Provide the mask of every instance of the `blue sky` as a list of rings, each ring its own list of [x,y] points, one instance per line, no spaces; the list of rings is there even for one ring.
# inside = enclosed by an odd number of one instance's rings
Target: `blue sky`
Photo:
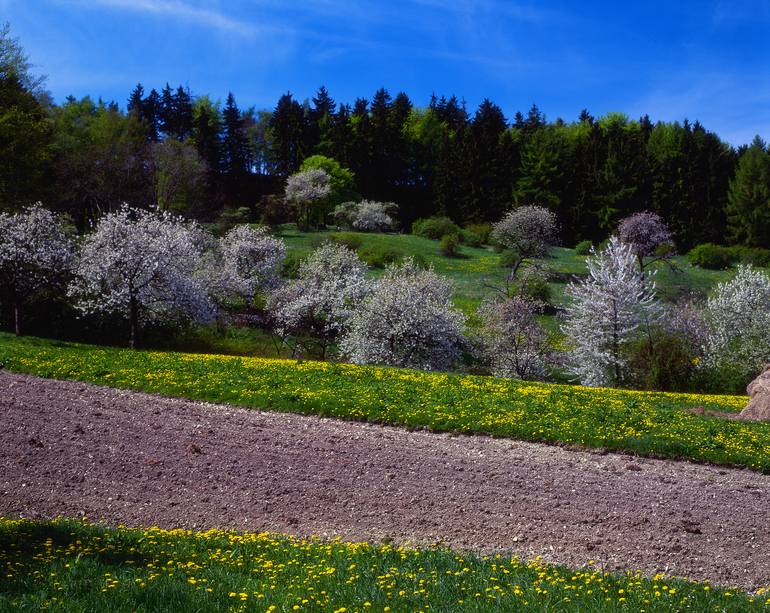
[[[0,0],[0,21],[7,20],[58,101],[69,94],[98,96],[124,103],[131,89],[140,80],[147,88],[182,83],[196,93],[222,98],[232,90],[241,107],[272,108],[280,95],[288,90],[303,100],[324,83],[336,100],[351,102],[384,86],[393,94],[405,90],[417,105],[426,105],[432,92],[464,96],[471,111],[487,96],[500,105],[508,117],[536,102],[549,118],[575,119],[584,106],[594,115],[620,110],[635,118],[646,111],[655,120],[697,119],[735,145],[750,141],[755,134],[770,137],[770,0],[675,0],[632,3],[580,1],[526,3],[485,0],[362,0],[347,2],[335,0]]]

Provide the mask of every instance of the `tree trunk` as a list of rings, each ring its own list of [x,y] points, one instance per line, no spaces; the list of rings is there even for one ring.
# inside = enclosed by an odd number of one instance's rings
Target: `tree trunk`
[[[14,303],[14,327],[16,337],[21,336],[21,305],[19,300],[15,298]]]
[[[136,345],[136,340],[138,324],[138,311],[136,299],[131,296],[130,302],[129,325],[129,348],[134,349]]]

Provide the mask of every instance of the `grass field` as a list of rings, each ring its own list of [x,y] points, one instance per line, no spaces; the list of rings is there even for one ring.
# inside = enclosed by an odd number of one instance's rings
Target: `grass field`
[[[173,396],[261,408],[462,433],[482,433],[525,440],[603,448],[645,455],[743,466],[770,473],[770,425],[697,415],[685,409],[697,407],[718,411],[737,411],[746,404],[746,397],[643,392],[536,383],[487,377],[321,362],[126,350],[1,335],[0,340],[0,362],[9,370],[54,378],[71,379]]]
[[[483,558],[438,547],[421,549],[379,544],[300,539],[268,533],[109,528],[76,521],[34,521],[0,518],[0,610],[88,612],[175,611],[207,612],[234,611],[286,612],[301,611],[358,612],[447,611],[745,611],[770,606],[764,589],[754,594],[659,576],[647,579],[638,574],[614,575],[589,565],[579,570],[497,555]]]

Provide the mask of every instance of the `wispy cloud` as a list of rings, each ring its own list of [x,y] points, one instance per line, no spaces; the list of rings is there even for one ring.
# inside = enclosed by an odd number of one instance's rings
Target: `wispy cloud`
[[[214,9],[201,7],[179,0],[91,0],[87,2],[76,0],[75,3],[112,8],[162,16],[174,17],[214,28],[226,32],[246,36],[253,36],[259,30],[255,25],[246,21],[236,19]]]

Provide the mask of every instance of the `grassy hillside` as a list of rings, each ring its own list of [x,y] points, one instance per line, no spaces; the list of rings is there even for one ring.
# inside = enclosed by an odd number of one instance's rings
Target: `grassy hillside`
[[[734,412],[746,405],[746,397],[644,392],[525,382],[497,378],[334,363],[128,350],[0,335],[0,363],[9,370],[53,378],[70,379],[166,395],[260,408],[462,433],[482,433],[516,439],[610,449],[644,455],[743,466],[770,473],[770,425],[697,415],[687,409],[698,407],[716,411]]]
[[[408,234],[385,234],[351,233],[359,237],[364,247],[389,247],[406,255],[420,256],[426,263],[433,265],[436,271],[452,280],[455,288],[455,304],[467,314],[471,314],[484,299],[494,294],[494,287],[503,287],[509,269],[501,264],[501,256],[489,247],[476,248],[461,246],[459,257],[446,257],[440,254],[439,242]],[[728,279],[732,272],[707,270],[691,266],[684,255],[674,258],[674,269],[666,265],[659,265],[656,280],[662,299],[673,299],[690,292],[706,293],[719,282]],[[556,273],[567,275],[586,274],[585,257],[577,255],[573,249],[558,247],[552,250],[551,256],[542,262]],[[312,250],[312,243],[333,232],[301,232],[290,226],[285,226],[280,235],[287,245],[289,254],[304,256]],[[566,280],[550,283],[555,304],[564,304]],[[375,277],[382,272],[375,269],[370,274]]]

